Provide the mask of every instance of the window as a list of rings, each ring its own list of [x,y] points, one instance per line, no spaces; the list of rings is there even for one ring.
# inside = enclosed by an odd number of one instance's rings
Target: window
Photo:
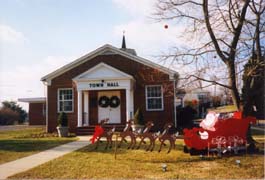
[[[148,85],[150,86],[146,86],[146,110],[149,111],[159,111],[163,110],[163,99],[162,86],[160,85]]]
[[[73,112],[73,90],[71,89],[59,89],[58,92],[58,112]]]

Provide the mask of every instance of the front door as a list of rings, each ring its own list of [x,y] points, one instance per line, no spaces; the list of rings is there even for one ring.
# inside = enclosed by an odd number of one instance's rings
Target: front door
[[[99,123],[101,119],[109,118],[109,123],[121,123],[121,111],[120,102],[121,104],[120,95],[120,91],[102,91],[98,92],[98,119]]]

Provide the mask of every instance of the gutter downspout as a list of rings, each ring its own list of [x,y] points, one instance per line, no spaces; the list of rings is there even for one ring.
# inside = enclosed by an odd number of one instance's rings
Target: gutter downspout
[[[46,99],[46,115],[45,113],[46,117],[46,132],[48,132],[48,95],[47,82],[43,81],[44,89],[44,96]],[[45,91],[45,86],[46,88],[46,94]]]
[[[174,118],[175,124],[175,128],[177,128],[177,123],[176,110],[176,82],[175,78],[173,82],[174,84]]]
[[[176,73],[174,75],[174,82],[173,80],[174,84],[174,114],[175,128],[177,128],[177,119],[176,104],[176,84],[177,86],[176,82],[178,79],[179,75],[180,74]]]

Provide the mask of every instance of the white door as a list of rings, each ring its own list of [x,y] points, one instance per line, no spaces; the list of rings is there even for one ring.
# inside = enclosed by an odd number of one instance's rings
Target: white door
[[[109,123],[121,123],[121,112],[120,103],[119,104],[117,107],[112,107],[109,105],[106,107],[100,107],[102,106],[98,105],[98,121],[103,120],[101,119],[109,118]],[[113,97],[115,96],[118,97],[119,101],[120,102],[120,91],[100,91],[102,92],[98,92],[98,102],[101,97],[105,96],[109,98],[109,100]]]

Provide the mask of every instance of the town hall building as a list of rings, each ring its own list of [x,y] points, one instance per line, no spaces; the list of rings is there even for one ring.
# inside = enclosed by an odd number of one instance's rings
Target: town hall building
[[[104,118],[109,118],[109,124],[119,127],[125,127],[126,121],[133,118],[137,109],[141,109],[145,122],[149,121],[153,121],[155,125],[153,129],[162,130],[165,123],[170,122],[175,123],[175,106],[174,104],[177,72],[174,71],[143,58],[138,57],[134,49],[126,48],[125,37],[123,36],[122,48],[118,48],[107,44],[87,54],[43,77],[41,79],[47,88],[46,107],[46,124],[48,132],[54,132],[56,129],[58,116],[60,112],[66,112],[68,119],[68,124],[70,131],[79,134],[86,134],[92,129]]]

